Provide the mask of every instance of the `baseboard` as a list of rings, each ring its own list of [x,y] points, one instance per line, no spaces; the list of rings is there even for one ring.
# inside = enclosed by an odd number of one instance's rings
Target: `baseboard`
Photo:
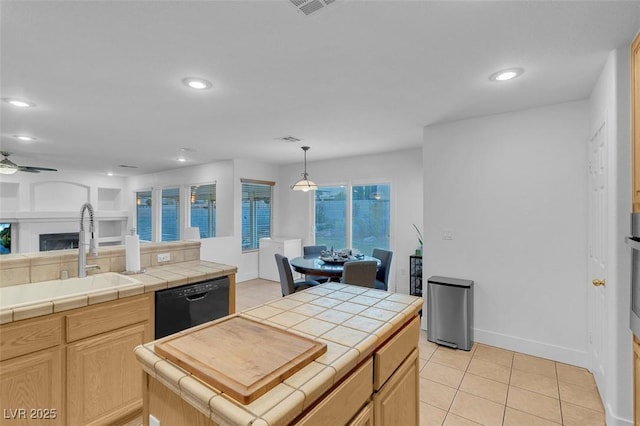
[[[605,421],[607,426],[633,426],[633,420],[631,419],[624,419],[613,415],[611,412],[612,411],[609,406],[607,406],[606,413],[606,417]]]
[[[250,280],[258,278],[258,276],[257,272],[251,272],[249,273],[237,273],[236,276],[236,282],[241,282]]]
[[[509,335],[474,328],[474,339],[476,342],[511,350],[572,365],[587,368],[588,366],[588,352],[569,348]]]

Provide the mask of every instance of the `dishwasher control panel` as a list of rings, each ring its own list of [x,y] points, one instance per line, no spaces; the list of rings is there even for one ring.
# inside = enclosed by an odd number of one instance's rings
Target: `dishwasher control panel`
[[[174,294],[179,297],[184,297],[191,296],[196,294],[205,293],[217,289],[219,286],[213,283],[200,283],[202,284],[197,284],[176,290]]]

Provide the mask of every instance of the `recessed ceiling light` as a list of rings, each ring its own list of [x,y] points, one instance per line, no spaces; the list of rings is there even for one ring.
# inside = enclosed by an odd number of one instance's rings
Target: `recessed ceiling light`
[[[25,135],[14,135],[13,137],[22,141],[33,141],[37,140],[37,138]]]
[[[111,172],[107,172],[108,177],[109,176],[113,176],[113,173]]]
[[[495,73],[490,76],[490,80],[495,81],[507,81],[515,78],[521,75],[525,71],[521,68],[511,68],[509,69],[502,70]]]
[[[182,82],[188,87],[199,90],[208,89],[212,87],[212,83],[202,78],[189,77],[183,79]]]
[[[35,107],[35,103],[20,99],[14,98],[3,98],[2,100],[7,103],[11,105],[16,107],[23,108]]]

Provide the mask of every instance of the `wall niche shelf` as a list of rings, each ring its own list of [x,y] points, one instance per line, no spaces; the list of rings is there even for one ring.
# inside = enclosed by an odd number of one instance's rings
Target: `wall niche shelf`
[[[97,196],[98,201],[97,210],[102,211],[118,211],[121,207],[121,190],[118,188],[112,188],[98,187],[98,192]]]

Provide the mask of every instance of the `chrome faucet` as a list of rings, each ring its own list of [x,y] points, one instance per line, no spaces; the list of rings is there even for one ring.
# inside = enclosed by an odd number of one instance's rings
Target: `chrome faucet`
[[[86,265],[86,252],[85,247],[86,243],[86,239],[84,227],[84,215],[85,211],[89,211],[89,230],[90,236],[88,246],[89,244],[89,256],[97,256],[97,244],[94,235],[94,212],[93,207],[90,203],[86,203],[81,206],[80,217],[79,246],[78,269],[78,277],[87,277],[87,269],[100,269],[99,265]]]

